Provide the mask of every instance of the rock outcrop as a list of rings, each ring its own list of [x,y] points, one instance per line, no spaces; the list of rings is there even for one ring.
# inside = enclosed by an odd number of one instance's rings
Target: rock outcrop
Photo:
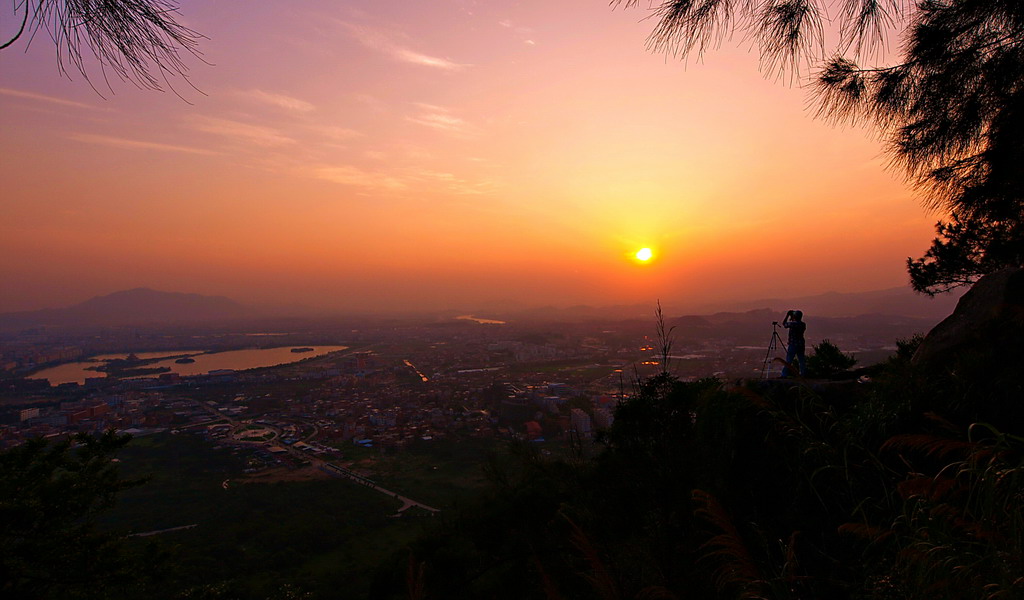
[[[967,351],[983,350],[1008,359],[1024,361],[1024,268],[1007,268],[983,277],[961,298],[952,314],[933,328],[927,335],[913,357],[913,364],[922,366],[953,362]]]

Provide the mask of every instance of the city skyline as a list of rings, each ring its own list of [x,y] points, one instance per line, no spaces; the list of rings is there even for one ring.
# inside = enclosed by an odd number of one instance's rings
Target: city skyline
[[[54,48],[42,34],[28,47],[0,54],[0,119],[6,140],[0,160],[6,191],[0,203],[0,275],[6,282],[0,312],[65,306],[120,289],[143,287],[339,309],[445,308],[504,301],[555,305],[707,302],[884,289],[906,284],[904,259],[925,251],[938,216],[927,212],[899,175],[886,170],[882,144],[866,129],[836,127],[815,118],[805,90],[759,72],[757,56],[741,40],[726,41],[721,51],[688,63],[644,49],[652,24],[643,10],[613,10],[604,3],[578,0],[559,4],[454,2],[406,6],[310,2],[297,9],[249,4],[182,2],[182,23],[204,34],[201,60],[188,59],[191,84],[172,78],[165,92],[141,90],[92,70],[91,85],[75,72],[62,78],[54,67]],[[654,257],[642,263],[634,255],[647,246]]]

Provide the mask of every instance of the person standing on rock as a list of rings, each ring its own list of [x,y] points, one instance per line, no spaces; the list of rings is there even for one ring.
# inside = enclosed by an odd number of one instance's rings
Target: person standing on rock
[[[802,320],[803,313],[799,310],[788,310],[782,324],[782,325],[789,330],[788,337],[787,352],[785,361],[786,363],[781,373],[781,377],[785,378],[790,375],[794,359],[798,360],[800,376],[805,376],[806,372],[805,341],[804,335],[806,330],[806,324]]]

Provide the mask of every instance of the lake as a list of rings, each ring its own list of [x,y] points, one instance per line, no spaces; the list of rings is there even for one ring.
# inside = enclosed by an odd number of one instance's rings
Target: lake
[[[464,315],[455,317],[455,319],[460,320],[468,320],[476,322],[482,324],[506,324],[506,321],[496,320],[492,319],[480,318],[470,315]]]
[[[211,353],[201,353],[201,351],[182,351],[151,353],[137,353],[138,358],[158,358],[162,356],[179,356],[187,354],[196,361],[188,364],[176,364],[174,357],[144,365],[144,368],[166,367],[183,376],[207,374],[211,370],[227,369],[240,370],[282,365],[347,349],[347,346],[301,346],[312,348],[310,352],[292,353],[291,349],[299,346],[285,346],[276,348],[239,350]],[[30,378],[37,379],[48,379],[51,385],[74,382],[84,384],[86,378],[105,377],[104,373],[86,369],[96,366],[102,362],[127,357],[127,353],[95,356],[93,360],[63,364],[34,373]]]

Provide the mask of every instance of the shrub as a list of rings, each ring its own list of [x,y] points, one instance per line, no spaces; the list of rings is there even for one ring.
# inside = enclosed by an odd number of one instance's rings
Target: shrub
[[[851,355],[842,353],[838,347],[826,338],[820,343],[814,346],[812,355],[808,356],[807,363],[808,375],[812,377],[827,377],[847,370],[856,364],[857,360]]]

